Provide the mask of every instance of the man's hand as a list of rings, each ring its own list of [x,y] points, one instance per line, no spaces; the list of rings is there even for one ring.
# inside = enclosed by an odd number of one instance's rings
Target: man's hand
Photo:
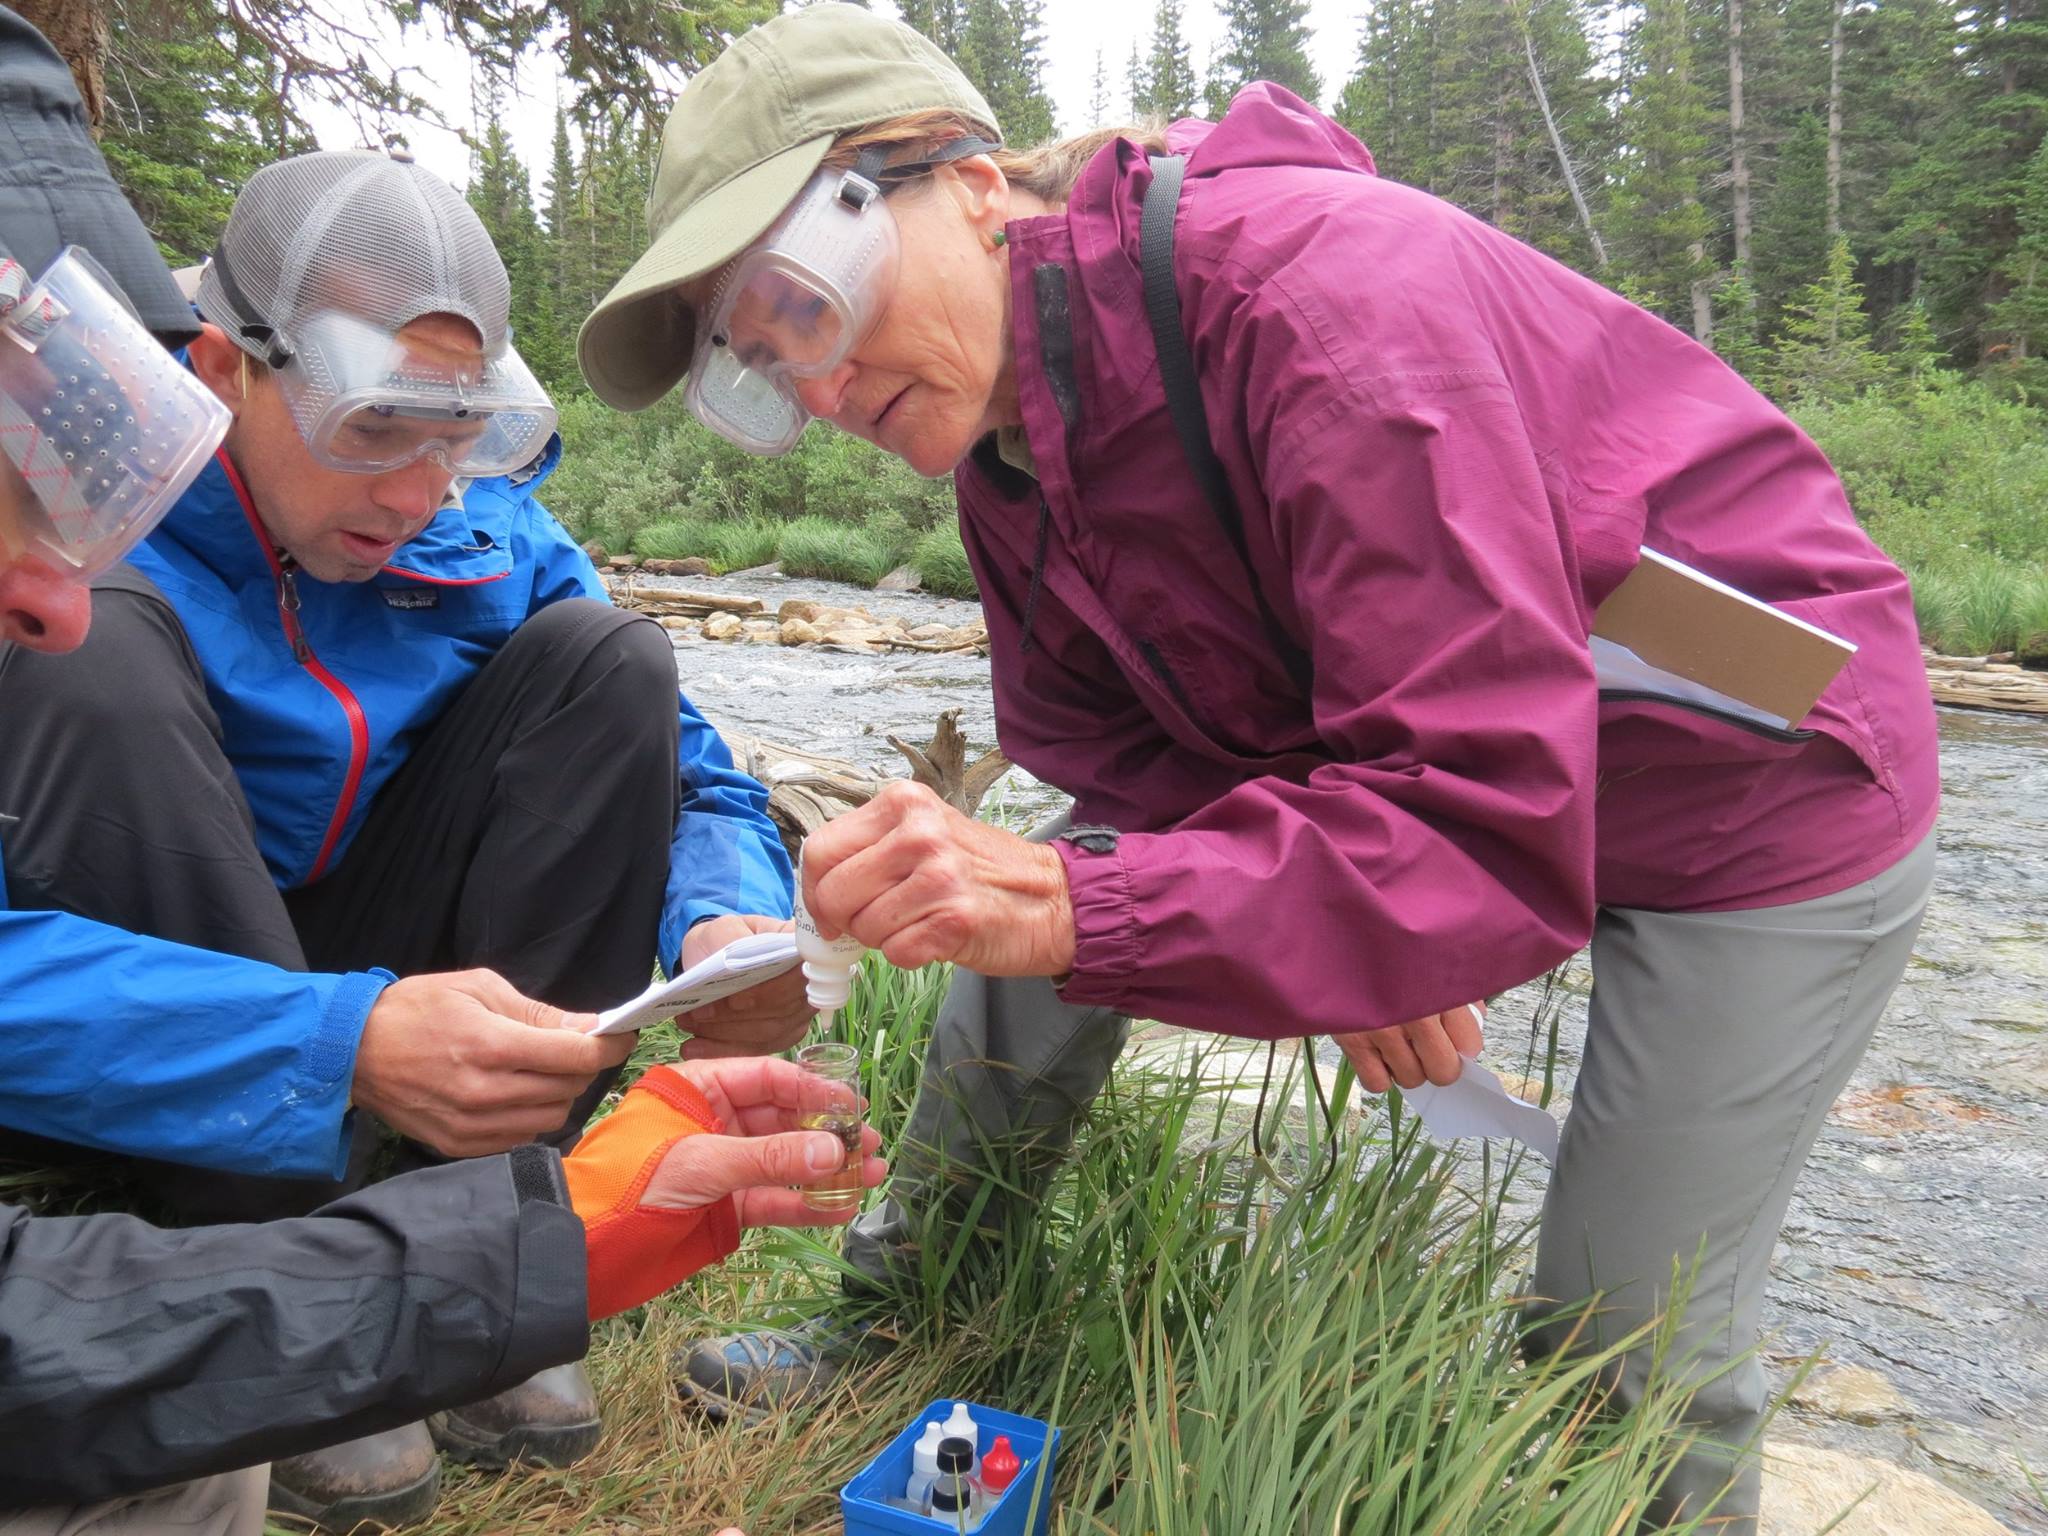
[[[687,1060],[779,1052],[800,1043],[812,1019],[801,968],[677,1017],[678,1028],[694,1036],[683,1044],[682,1055]],[[790,931],[790,921],[758,915],[714,917],[697,923],[686,933],[681,954],[681,968],[685,970],[729,943],[752,934]]]
[[[973,819],[950,807],[926,787],[895,780],[862,807],[833,820],[806,840],[803,862],[805,905],[827,938],[847,931],[900,968],[913,968],[936,961],[952,961],[987,976],[1062,976],[1071,970],[1076,936],[1065,866],[1057,851]]]
[[[837,1134],[799,1128],[803,1109],[817,1107],[818,1080],[791,1061],[773,1056],[699,1061],[651,1071],[678,1071],[702,1093],[726,1128],[726,1135],[691,1135],[676,1144],[657,1167],[639,1203],[649,1208],[694,1209],[733,1195],[741,1226],[824,1226],[848,1222],[857,1210],[818,1211],[804,1204],[800,1192],[787,1186],[815,1182],[845,1167],[846,1149]],[[881,1138],[872,1127],[862,1124],[862,1187],[876,1188],[887,1174],[887,1164],[877,1154]]]
[[[524,996],[495,972],[479,970],[408,977],[388,986],[370,1011],[356,1056],[353,1101],[401,1133],[449,1156],[468,1157],[500,1152],[562,1127],[575,1100],[599,1072],[622,1062],[630,1050],[633,1036],[591,1038],[581,1032],[595,1025],[591,1014],[569,1014]]]
[[[1392,1082],[1411,1089],[1426,1082],[1445,1087],[1459,1079],[1464,1058],[1478,1056],[1482,1043],[1483,1004],[1473,1004],[1390,1028],[1333,1036],[1353,1066],[1362,1086],[1374,1093],[1385,1093]]]

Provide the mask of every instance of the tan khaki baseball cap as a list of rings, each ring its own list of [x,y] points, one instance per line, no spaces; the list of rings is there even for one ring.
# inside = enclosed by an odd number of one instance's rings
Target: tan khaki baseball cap
[[[803,188],[838,138],[859,128],[924,110],[952,110],[999,139],[999,126],[982,95],[936,45],[910,27],[849,3],[818,3],[770,20],[736,39],[717,60],[688,81],[668,119],[647,208],[650,246],[598,305],[578,332],[578,358],[584,376],[599,397],[620,410],[644,410],[678,384],[687,372],[694,339],[694,316],[675,294],[676,287],[725,264],[765,231]]]

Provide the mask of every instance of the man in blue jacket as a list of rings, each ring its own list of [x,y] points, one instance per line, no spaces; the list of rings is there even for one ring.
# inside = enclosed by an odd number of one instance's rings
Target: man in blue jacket
[[[453,190],[406,161],[369,154],[315,154],[265,168],[247,186],[201,282],[189,366],[234,415],[224,444],[141,551],[96,584],[99,618],[82,649],[59,661],[17,648],[0,653],[0,815],[8,818],[0,1025],[0,1124],[83,1146],[147,1145],[163,1159],[138,1171],[187,1220],[256,1220],[308,1210],[363,1182],[380,1121],[408,1139],[400,1163],[497,1152],[535,1137],[570,1142],[608,1085],[623,1047],[544,1027],[545,1009],[596,1010],[637,992],[656,961],[671,969],[788,916],[789,869],[758,784],[736,771],[717,736],[677,692],[673,653],[659,627],[609,607],[593,568],[534,495],[557,457],[552,410],[510,343],[506,274],[476,216]],[[562,1367],[434,1423],[444,1449],[486,1463],[575,1460],[596,1443],[598,1411],[580,1367]],[[273,1467],[273,1498],[315,1519],[343,1498],[415,1511],[437,1475],[427,1429],[414,1425]],[[708,1049],[777,1049],[804,1026],[800,982],[689,1019]],[[54,953],[41,913],[72,913],[136,938]],[[8,1017],[96,1019],[70,1039],[7,1037]],[[154,938],[254,963],[195,965]]]

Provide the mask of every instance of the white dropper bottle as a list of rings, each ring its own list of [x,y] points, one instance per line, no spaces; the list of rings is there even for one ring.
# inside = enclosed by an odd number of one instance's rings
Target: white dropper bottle
[[[906,1501],[922,1508],[928,1499],[938,1472],[937,1455],[939,1444],[943,1436],[939,1420],[928,1421],[920,1438],[913,1447],[911,1473],[906,1490]]]
[[[797,868],[794,918],[796,942],[806,980],[808,1005],[820,1016],[821,1025],[829,1031],[837,1011],[848,1002],[853,974],[866,950],[850,933],[831,940],[824,939],[804,905],[801,855]]]
[[[980,1461],[979,1448],[979,1426],[972,1416],[967,1403],[956,1401],[942,1427],[943,1436],[964,1439],[975,1453],[970,1473],[979,1471]]]

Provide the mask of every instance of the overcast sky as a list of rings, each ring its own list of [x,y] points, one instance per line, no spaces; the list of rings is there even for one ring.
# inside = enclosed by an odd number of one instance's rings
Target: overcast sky
[[[1113,111],[1124,109],[1125,74],[1132,43],[1147,44],[1156,0],[1044,0],[1046,79],[1063,131],[1085,127],[1097,49],[1101,49],[1109,79]],[[411,82],[417,94],[437,103],[448,118],[467,125],[477,109],[470,60],[459,48],[429,25],[413,29],[391,54],[418,68]],[[536,53],[526,59],[504,112],[516,151],[535,179],[537,193],[549,160],[559,79],[552,55]],[[1322,79],[1324,103],[1332,101],[1350,70],[1366,0],[1311,0],[1312,60]],[[468,183],[468,153],[455,135],[415,119],[404,126],[419,161],[458,186]],[[1187,0],[1184,25],[1197,75],[1202,75],[1222,32],[1221,18],[1208,0]],[[310,115],[322,148],[359,148],[369,141],[361,127],[342,112],[316,108]],[[878,9],[891,10],[886,0],[878,0]]]

